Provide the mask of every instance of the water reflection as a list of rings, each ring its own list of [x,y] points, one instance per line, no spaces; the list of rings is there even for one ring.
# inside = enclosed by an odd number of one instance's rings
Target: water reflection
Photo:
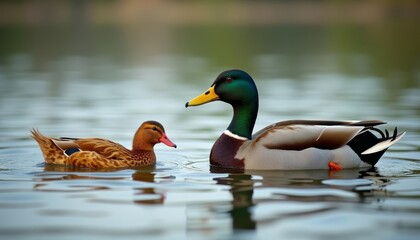
[[[271,171],[269,170],[245,170],[226,168],[215,166],[209,166],[210,172],[215,173],[234,173],[238,174],[242,173],[255,176],[261,176],[262,180],[262,185],[266,187],[275,186],[288,186],[292,187],[299,186],[308,186],[319,185],[320,181],[326,179],[347,179],[362,178],[370,176],[380,176],[379,173],[375,167],[363,169],[345,169],[337,171],[335,170],[287,170],[286,171],[278,170]]]
[[[253,198],[254,182],[251,175],[243,174],[230,174],[226,177],[218,178],[214,178],[217,184],[228,185],[231,187],[229,191],[231,192],[233,199],[231,203],[233,208],[229,211],[232,221],[232,229],[255,229],[257,224],[253,219],[251,209],[253,205],[254,207]]]
[[[165,194],[161,192],[157,192],[154,187],[145,187],[143,188],[136,188],[136,195],[140,195],[142,199],[135,200],[134,203],[139,204],[144,204],[148,205],[155,204],[163,204],[165,199]],[[140,171],[137,171],[131,175],[134,181],[148,182],[152,183],[158,181],[155,179],[156,173]]]
[[[231,227],[233,230],[256,229],[258,225],[263,225],[283,219],[305,216],[336,210],[339,206],[336,204],[331,205],[327,204],[315,205],[306,209],[302,209],[299,207],[295,209],[287,209],[290,203],[306,203],[310,205],[314,203],[357,203],[378,202],[383,201],[385,193],[385,187],[389,181],[384,177],[380,175],[376,168],[372,168],[361,170],[358,169],[335,172],[333,176],[327,171],[247,171],[247,173],[228,173],[226,176],[214,178],[217,184],[230,186],[229,192],[232,194],[232,200],[225,213],[228,214],[231,221]],[[260,219],[261,211],[265,211],[266,205],[271,207],[273,211],[268,217]],[[214,206],[214,209],[208,207],[207,211],[214,212],[222,211],[223,208]],[[217,169],[216,172],[220,173],[221,169]]]

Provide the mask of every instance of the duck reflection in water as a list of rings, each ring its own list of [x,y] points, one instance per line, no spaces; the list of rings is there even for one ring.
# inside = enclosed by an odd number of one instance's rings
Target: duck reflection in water
[[[227,185],[231,186],[230,191],[233,197],[232,208],[229,212],[231,216],[232,220],[232,225],[233,229],[256,229],[256,223],[252,217],[251,208],[254,206],[253,199],[254,182],[251,175],[243,174],[229,174],[227,177],[215,178],[217,184]]]
[[[366,202],[381,201],[381,196],[383,196],[384,186],[388,184],[388,181],[380,175],[376,168],[347,170],[342,170],[332,177],[329,171],[257,171],[238,173],[228,173],[225,169],[215,168],[211,168],[211,172],[216,173],[227,173],[226,177],[213,178],[218,184],[230,186],[230,192],[233,198],[231,205],[231,209],[226,213],[230,215],[232,222],[232,228],[235,230],[242,230],[246,229],[251,230],[256,229],[258,224],[265,224],[283,218],[298,217],[304,215],[316,214],[333,210],[338,206],[327,206],[302,212],[302,211],[282,213],[277,214],[270,219],[264,220],[258,220],[253,217],[253,208],[260,204],[271,202],[276,202],[280,204],[291,200],[299,202],[315,201],[324,202],[336,201],[353,203],[358,202],[362,203]],[[354,198],[349,198],[337,196],[321,195],[316,190],[320,189],[331,190],[346,191],[355,193]],[[262,189],[267,187],[273,190],[273,199],[253,199],[254,190]],[[361,185],[355,184],[344,185],[324,184],[324,180],[330,180],[339,182],[342,180],[351,182],[351,180],[365,179],[371,180]],[[314,190],[313,194],[294,195],[292,191],[282,191],[286,189],[295,190],[309,193]],[[358,188],[362,186],[367,188]]]
[[[134,201],[134,203],[139,204],[147,205],[158,204],[164,204],[165,198],[165,194],[162,192],[156,192],[155,188],[151,187],[143,187],[141,188],[137,188],[135,189],[139,191],[135,194],[138,196],[142,196],[140,197],[144,199],[138,199]],[[156,182],[156,174],[151,172],[139,171],[134,172],[132,175],[133,180],[143,182],[149,183],[153,183]]]

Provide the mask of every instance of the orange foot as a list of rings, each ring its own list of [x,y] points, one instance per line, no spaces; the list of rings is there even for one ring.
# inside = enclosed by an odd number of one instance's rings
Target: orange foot
[[[341,170],[342,170],[342,167],[338,164],[334,162],[330,161],[328,164],[328,165],[331,171],[332,170],[338,170],[336,171]]]

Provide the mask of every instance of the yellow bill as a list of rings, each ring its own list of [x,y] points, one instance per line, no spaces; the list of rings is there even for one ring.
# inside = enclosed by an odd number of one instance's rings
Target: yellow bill
[[[215,93],[215,88],[214,90],[215,85],[214,85],[207,90],[207,91],[196,97],[187,102],[185,106],[187,107],[192,106],[196,106],[200,105],[217,100],[219,100],[219,96]]]

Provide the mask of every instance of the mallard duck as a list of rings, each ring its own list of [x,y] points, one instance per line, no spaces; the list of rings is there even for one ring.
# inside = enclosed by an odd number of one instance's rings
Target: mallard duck
[[[387,131],[384,132],[374,127],[386,123],[378,120],[358,121],[334,121],[312,120],[292,120],[275,123],[253,134],[252,133],[256,119],[259,105],[257,88],[251,76],[242,70],[229,70],[221,73],[207,91],[186,103],[186,107],[199,105],[218,100],[228,103],[233,106],[233,117],[228,127],[217,140],[210,151],[210,164],[214,166],[241,169],[268,170],[330,169],[337,170],[344,168],[356,168],[369,167],[375,165],[379,159],[388,148],[402,138],[405,133],[397,133],[396,127],[391,137]],[[378,137],[372,132],[377,131],[382,136]]]
[[[33,137],[39,145],[43,154],[46,163],[56,164],[60,164],[85,168],[112,168],[135,167],[153,165],[156,163],[156,157],[154,151],[154,145],[161,142],[170,147],[177,147],[167,136],[163,127],[159,122],[153,121],[146,121],[139,127],[134,136],[133,140],[132,151],[119,144],[106,139],[96,138],[53,138],[44,136],[37,130],[33,129],[31,132]]]

